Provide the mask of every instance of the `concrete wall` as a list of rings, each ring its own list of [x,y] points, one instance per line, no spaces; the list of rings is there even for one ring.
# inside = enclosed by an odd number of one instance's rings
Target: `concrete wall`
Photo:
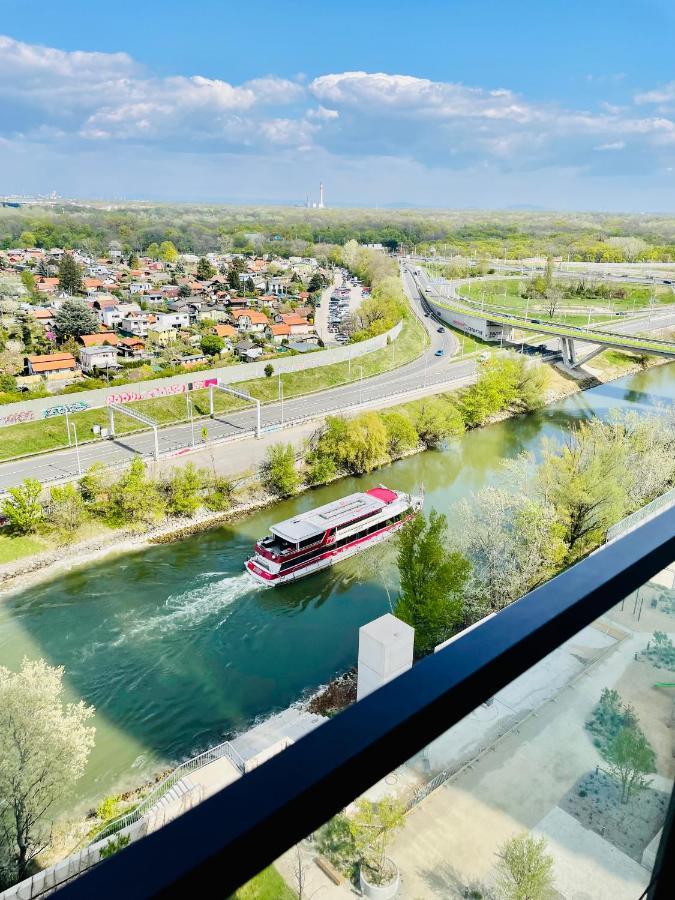
[[[358,670],[357,679],[357,700],[361,699],[412,667],[414,643],[414,629],[393,615],[388,613],[359,628]]]
[[[357,358],[386,346],[388,340],[397,339],[403,324],[399,323],[384,334],[355,344],[303,355],[285,357],[281,355],[276,359],[253,363],[245,363],[116,387],[98,389],[72,394],[30,400],[0,406],[0,427],[64,415],[66,411],[74,413],[82,410],[104,407],[112,403],[126,403],[185,393],[189,390],[206,387],[216,379],[227,384],[263,377],[265,366],[272,361],[275,374],[292,372],[324,366]]]

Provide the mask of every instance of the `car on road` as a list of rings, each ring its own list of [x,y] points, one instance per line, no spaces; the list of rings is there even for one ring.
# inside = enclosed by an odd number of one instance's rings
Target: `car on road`
[[[428,312],[424,312],[424,316],[426,317],[430,317],[430,313]]]
[[[487,352],[482,352],[479,357],[480,362],[481,361],[485,361],[490,358],[489,357],[489,353]]]
[[[438,333],[444,333],[445,329],[446,328],[440,327],[438,327],[437,330]]]
[[[436,351],[434,355],[437,357],[440,357],[444,355],[444,350],[442,349],[440,349]]]
[[[340,343],[345,343],[349,341],[349,337],[346,335],[339,333],[338,333],[335,338],[336,341]]]

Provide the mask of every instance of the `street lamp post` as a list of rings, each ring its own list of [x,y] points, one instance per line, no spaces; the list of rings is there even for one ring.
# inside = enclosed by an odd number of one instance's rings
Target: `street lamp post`
[[[70,427],[69,414],[66,406],[65,413],[66,426],[67,432],[68,442],[68,446],[72,446]]]
[[[81,462],[80,457],[78,441],[76,428],[76,423],[69,423],[69,432],[72,426],[76,455],[78,471],[78,475],[81,476],[82,474]]]
[[[188,415],[191,427],[191,442],[193,449],[195,446],[195,434],[194,427],[193,406],[193,402],[190,396],[189,391],[186,394],[186,399],[188,410]]]

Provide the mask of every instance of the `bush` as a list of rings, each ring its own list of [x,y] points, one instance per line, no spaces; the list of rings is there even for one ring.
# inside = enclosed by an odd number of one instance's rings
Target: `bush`
[[[204,499],[204,505],[209,511],[218,512],[225,511],[230,508],[232,501],[233,488],[231,483],[225,478],[221,476],[215,475],[209,481]]]
[[[164,511],[164,504],[156,481],[148,477],[143,460],[137,456],[124,473],[112,486],[109,493],[108,518],[111,524],[120,525],[140,523],[149,524],[157,520]]]
[[[109,840],[107,844],[100,849],[100,858],[105,859],[111,857],[129,844],[130,840],[129,835],[119,834]]]
[[[382,414],[382,419],[385,425],[387,433],[388,448],[389,454],[396,457],[407,450],[415,448],[419,442],[419,435],[416,429],[408,417],[402,413],[392,412]]]
[[[461,413],[453,404],[434,399],[424,401],[418,412],[415,425],[419,438],[427,448],[437,447],[449,438],[461,435],[464,430],[464,424]]]
[[[195,468],[194,464],[190,462],[183,468],[173,470],[169,478],[164,485],[164,491],[166,496],[167,510],[170,515],[188,517],[194,516],[201,504],[201,492],[206,480],[203,471]]]
[[[273,375],[274,371],[274,366],[270,363],[269,363],[265,366],[264,371],[264,373],[267,378],[269,378]]]
[[[26,478],[21,485],[9,488],[0,508],[3,514],[7,519],[11,530],[17,534],[30,534],[37,531],[44,518],[44,512],[40,499],[42,488],[40,482],[35,479]]]
[[[300,484],[300,477],[296,468],[295,452],[291,444],[276,443],[270,446],[267,451],[266,457],[260,468],[260,477],[265,487],[272,493],[280,497],[290,496],[296,492]]]
[[[334,461],[331,457],[315,453],[310,453],[306,459],[306,480],[309,485],[317,485],[324,484],[332,480],[336,477],[337,471],[336,465]]]
[[[114,795],[105,798],[100,802],[96,809],[96,817],[104,822],[106,822],[116,817],[119,805],[120,796]]]
[[[83,522],[85,515],[85,506],[83,497],[76,485],[70,483],[52,487],[50,493],[50,499],[48,513],[50,524],[69,535],[73,535]]]

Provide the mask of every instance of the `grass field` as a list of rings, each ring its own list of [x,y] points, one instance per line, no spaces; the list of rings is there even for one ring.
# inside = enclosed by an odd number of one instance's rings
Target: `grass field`
[[[297,894],[287,886],[282,877],[274,867],[270,866],[238,890],[230,900],[297,900]]]
[[[31,453],[37,453],[67,447],[68,443],[64,416],[4,427],[0,444],[0,461]],[[420,355],[429,341],[426,332],[416,319],[412,318],[405,321],[398,339],[387,347],[354,359],[351,368],[351,381],[359,378],[362,365],[364,378],[384,372],[404,364]],[[285,399],[349,383],[350,377],[348,361],[282,375],[283,393]],[[136,402],[132,407],[163,425],[187,421],[188,417],[185,395]],[[73,414],[69,419],[76,425],[79,442],[95,439],[91,429],[95,425],[108,426],[108,412],[104,408]],[[236,387],[245,390],[262,402],[271,402],[279,397],[279,378],[275,375],[236,383]],[[244,401],[217,391],[213,393],[215,412],[226,412],[242,408],[248,404]],[[148,429],[143,424],[119,415],[115,418],[117,434],[122,435]],[[195,417],[208,415],[209,391],[192,391]]]
[[[567,310],[569,316],[564,320],[572,324],[584,325],[588,323],[588,313],[591,313],[590,323],[611,319],[616,311],[625,313],[649,308],[651,298],[656,305],[661,305],[675,302],[675,296],[668,286],[660,285],[652,287],[618,282],[609,282],[610,286],[625,291],[625,298],[583,297],[567,298],[561,301],[554,317],[559,322]],[[530,315],[548,315],[546,301],[528,300],[520,295],[528,278],[520,278],[477,282],[461,286],[460,292],[468,298],[520,314],[526,312]],[[576,284],[581,279],[570,279],[570,284]]]

